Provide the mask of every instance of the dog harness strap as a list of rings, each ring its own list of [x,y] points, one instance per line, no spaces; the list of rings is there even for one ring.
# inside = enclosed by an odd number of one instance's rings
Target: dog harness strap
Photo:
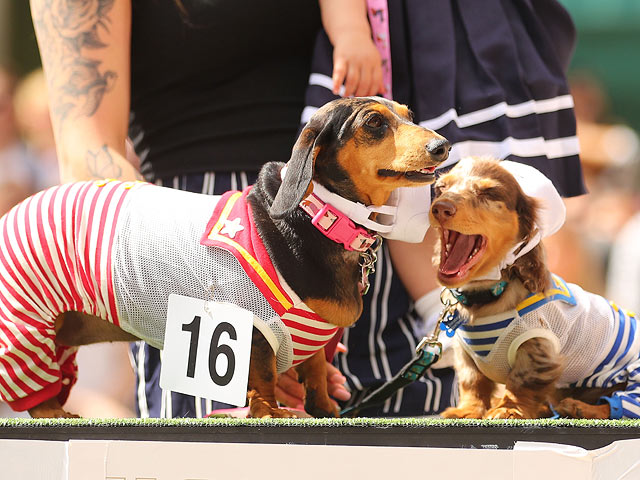
[[[353,221],[346,215],[328,203],[324,203],[322,200],[312,193],[300,202],[300,207],[304,211],[312,218],[311,223],[324,235],[328,238],[337,243],[342,243],[346,250],[363,252],[367,250],[376,242],[377,236],[371,234],[365,229],[361,227],[357,227]]]

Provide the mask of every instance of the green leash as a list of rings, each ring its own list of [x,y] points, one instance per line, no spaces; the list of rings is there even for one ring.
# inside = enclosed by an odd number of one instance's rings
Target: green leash
[[[442,344],[438,341],[438,337],[440,330],[440,324],[447,315],[454,310],[456,302],[452,303],[448,300],[443,302],[444,306],[434,330],[431,335],[423,338],[416,348],[416,354],[413,360],[409,362],[390,380],[369,394],[359,402],[342,410],[339,415],[342,417],[355,417],[362,409],[380,405],[393,395],[397,391],[407,385],[416,381],[423,376],[426,372],[440,357],[442,353]]]

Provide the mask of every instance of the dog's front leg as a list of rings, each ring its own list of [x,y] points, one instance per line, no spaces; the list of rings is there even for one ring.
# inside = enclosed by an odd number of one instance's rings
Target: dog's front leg
[[[555,409],[561,417],[578,418],[605,419],[609,418],[611,414],[611,408],[607,402],[601,405],[591,405],[575,398],[564,398],[559,404],[555,406]]]
[[[610,405],[606,403],[598,405],[592,405],[573,398],[566,398],[554,407],[558,414],[562,417],[590,419],[609,419],[611,412]]]
[[[472,358],[457,344],[455,347],[455,370],[458,378],[459,394],[459,399],[458,406],[447,408],[441,415],[445,418],[482,418],[491,404],[491,399],[495,387],[495,383],[484,375],[477,367]]]
[[[512,418],[531,419],[551,416],[549,404],[556,391],[556,383],[562,372],[563,362],[560,356],[554,352],[554,348],[551,342],[545,338],[533,338],[523,343],[518,349],[514,364],[509,374],[505,389],[505,394],[498,404],[486,413],[485,418]]]
[[[299,381],[304,384],[305,390],[305,411],[314,417],[338,417],[338,410],[336,405],[329,397],[327,385],[327,374],[325,353],[323,348],[311,357],[295,368],[298,374]]]
[[[249,402],[249,417],[258,418],[274,418],[295,417],[295,415],[289,411],[278,407],[275,395],[275,387],[277,379],[276,359],[273,350],[270,345],[264,337],[258,330],[253,328],[252,341],[249,375],[249,389],[247,395]]]

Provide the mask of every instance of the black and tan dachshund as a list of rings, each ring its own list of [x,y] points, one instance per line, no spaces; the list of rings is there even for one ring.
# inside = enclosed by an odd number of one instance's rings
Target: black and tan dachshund
[[[323,235],[299,204],[312,193],[314,183],[346,199],[366,205],[384,205],[395,188],[420,185],[434,181],[434,168],[447,158],[450,146],[444,138],[413,123],[408,107],[380,98],[342,98],[319,109],[300,134],[283,176],[284,163],[272,162],[262,168],[257,182],[246,195],[252,225],[264,245],[271,263],[282,279],[312,312],[336,327],[349,327],[361,315],[363,271],[360,251],[347,248]],[[31,313],[10,315],[0,304],[0,334],[13,328],[11,324],[32,324],[35,314],[44,312],[42,334],[29,334],[29,342],[23,341],[16,351],[40,347],[44,351],[53,350],[53,360],[45,362],[46,353],[38,356],[40,363],[19,374],[11,359],[0,356],[0,382],[4,387],[5,400],[16,409],[28,410],[35,417],[72,416],[61,407],[76,376],[67,365],[55,363],[72,357],[63,349],[96,342],[128,340],[142,338],[149,341],[144,322],[135,325],[122,312],[129,314],[135,291],[125,298],[116,283],[114,301],[117,307],[111,315],[106,300],[103,311],[63,301],[98,293],[73,283],[80,278],[111,278],[96,271],[81,276],[74,268],[95,253],[81,252],[81,238],[73,245],[60,238],[46,237],[37,244],[50,246],[38,250],[31,242],[21,244],[34,250],[25,254],[34,268],[67,262],[69,275],[59,274],[51,281],[44,273],[37,276],[44,285],[29,289],[31,278],[3,256],[4,268],[0,270],[0,293],[14,306],[24,300],[25,311],[37,304],[46,304],[46,308],[34,307]],[[194,208],[205,200],[201,196],[146,184],[113,186],[109,183],[84,182],[55,188],[63,189],[36,196],[17,207],[0,222],[0,233],[20,244],[20,231],[13,228],[30,207],[52,198],[52,212],[70,196],[94,195],[93,190],[110,191],[113,198],[127,197],[113,229],[117,229],[140,196],[156,196],[156,203],[133,223],[152,222],[146,217],[155,215],[153,222],[163,222],[163,204],[169,211],[171,202],[192,199]],[[291,417],[290,411],[278,408],[274,392],[278,373],[273,345],[258,329],[254,328],[249,374],[249,404],[251,417]],[[324,343],[320,342],[316,352],[296,367],[306,392],[305,409],[313,416],[337,415],[327,391]],[[140,248],[150,264],[170,255],[155,251],[154,239],[134,245],[122,230],[110,235],[106,223],[99,239],[113,255],[117,265],[118,257]],[[166,291],[168,280],[162,277],[159,288],[143,285],[145,298],[154,297],[154,305],[166,307],[168,293],[184,294],[184,290]],[[60,302],[24,298],[37,289],[50,299],[60,290]],[[98,191],[95,202],[83,202],[95,218],[102,201]],[[154,229],[177,235],[170,230],[177,220],[169,218],[164,225],[153,225]],[[176,240],[184,250],[201,239]],[[59,217],[49,218],[54,231],[64,230],[68,225],[58,228]],[[67,215],[80,215],[73,225],[81,228],[83,213],[73,210]],[[116,266],[110,273],[113,277],[133,275],[132,270],[119,273]],[[188,285],[191,280],[176,273],[178,284]],[[47,385],[42,378],[54,376],[59,376]],[[64,242],[64,249],[56,249],[56,242]],[[100,293],[109,293],[112,285],[107,285]],[[22,275],[26,278],[24,288],[20,287]],[[115,238],[113,245],[104,243],[110,238]],[[67,250],[69,255],[59,255],[60,250]],[[134,263],[140,255],[128,259]],[[135,306],[141,312],[147,307]],[[226,241],[234,240],[234,232]],[[66,289],[56,288],[64,283]],[[94,266],[101,262],[87,262]]]

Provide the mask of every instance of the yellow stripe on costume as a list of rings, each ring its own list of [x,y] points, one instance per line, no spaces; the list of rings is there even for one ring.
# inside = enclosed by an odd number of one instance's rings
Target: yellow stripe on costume
[[[231,211],[234,205],[239,198],[242,194],[242,192],[237,192],[230,196],[225,206],[222,211],[218,220],[209,233],[208,238],[213,240],[215,235],[217,235],[224,225],[224,223]]]
[[[230,238],[220,235],[219,233],[228,217],[235,203],[242,194],[242,192],[237,192],[230,197],[222,211],[218,220],[207,237],[210,239],[222,242],[236,249],[248,263],[252,267],[267,286],[271,292],[287,311],[294,306],[280,290],[256,259],[242,246]]]
[[[637,314],[633,312],[619,307],[616,303],[610,300],[609,303],[616,313],[622,312],[625,316],[637,318]]]
[[[553,285],[550,289],[544,292],[533,295],[527,298],[517,305],[516,309],[519,311],[535,304],[546,298],[557,295],[571,300],[573,296],[562,279],[554,274],[552,274]]]

